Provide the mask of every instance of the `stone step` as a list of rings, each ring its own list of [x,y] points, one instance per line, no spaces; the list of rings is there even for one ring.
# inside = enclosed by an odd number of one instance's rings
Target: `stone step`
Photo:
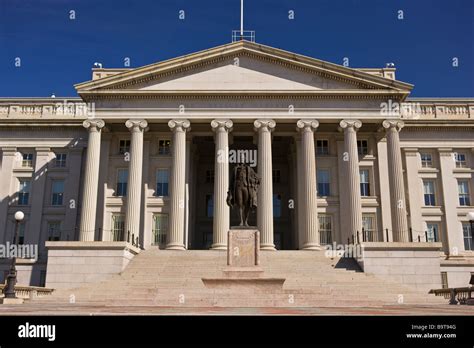
[[[233,307],[287,307],[291,306],[330,307],[347,306],[352,307],[394,305],[398,304],[399,294],[403,295],[404,303],[420,304],[445,303],[445,299],[428,295],[423,292],[381,279],[361,272],[354,260],[339,258],[329,258],[324,255],[324,251],[317,252],[285,251],[260,253],[261,264],[266,278],[286,278],[282,289],[261,288],[256,286],[239,286],[226,289],[208,289],[202,282],[201,278],[221,278],[226,264],[226,252],[208,251],[166,251],[151,249],[142,252],[134,258],[120,275],[113,276],[102,282],[75,289],[59,289],[50,296],[32,300],[39,303],[57,303],[68,304],[72,293],[77,304],[91,304],[111,306],[130,305],[142,306]],[[184,295],[185,303],[179,303],[180,295]],[[293,304],[289,302],[292,297]]]

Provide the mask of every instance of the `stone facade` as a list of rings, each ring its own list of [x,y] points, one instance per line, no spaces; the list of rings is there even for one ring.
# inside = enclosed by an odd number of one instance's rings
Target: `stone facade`
[[[413,85],[395,80],[395,68],[353,69],[253,43],[242,41],[135,69],[93,69],[93,80],[76,85],[79,98],[0,98],[0,242],[10,241],[14,230],[13,213],[22,209],[26,217],[21,233],[24,243],[39,244],[40,255],[37,262],[23,265],[20,282],[42,285],[46,278],[46,241],[121,242],[139,243],[142,248],[182,249],[225,249],[228,227],[236,223],[237,215],[224,204],[229,171],[233,163],[218,162],[218,150],[256,153],[256,168],[261,178],[257,213],[250,218],[259,227],[262,250],[288,249],[317,250],[333,242],[340,244],[363,242],[410,243],[441,242],[439,279],[446,278],[449,285],[463,285],[474,270],[474,243],[465,214],[474,210],[474,98],[408,98]]]

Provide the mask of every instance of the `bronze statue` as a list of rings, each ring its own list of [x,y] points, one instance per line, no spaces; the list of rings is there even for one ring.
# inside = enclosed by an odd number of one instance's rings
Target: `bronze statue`
[[[235,205],[239,206],[240,218],[240,226],[248,226],[248,218],[251,210],[255,209],[257,206],[257,193],[260,180],[258,176],[252,168],[247,164],[238,163],[234,168],[227,197],[227,203],[231,208]]]

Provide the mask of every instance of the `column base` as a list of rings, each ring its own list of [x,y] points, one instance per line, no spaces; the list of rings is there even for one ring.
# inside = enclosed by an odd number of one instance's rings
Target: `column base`
[[[319,244],[315,243],[309,243],[311,244],[307,244],[303,245],[302,249],[300,250],[312,250],[316,251],[324,249]]]
[[[227,250],[227,244],[219,243],[215,243],[214,245],[213,243],[210,249],[211,250]]]
[[[183,251],[186,250],[186,249],[183,244],[168,244],[165,249],[168,250],[179,250]]]
[[[261,244],[260,246],[260,250],[269,251],[276,251],[275,245],[273,244]]]

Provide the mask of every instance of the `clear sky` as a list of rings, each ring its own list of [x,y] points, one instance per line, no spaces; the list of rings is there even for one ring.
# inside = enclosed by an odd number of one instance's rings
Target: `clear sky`
[[[101,62],[104,67],[124,67],[125,58],[129,57],[132,68],[231,42],[231,30],[240,27],[240,0],[4,0],[0,0],[0,97],[49,96],[54,92],[58,96],[76,96],[73,84],[90,80],[93,62]],[[474,0],[245,0],[245,29],[256,30],[256,42],[340,64],[348,57],[350,67],[383,67],[388,62],[394,62],[397,68],[397,79],[416,85],[411,96],[428,97],[474,97]],[[294,19],[289,18],[289,10],[294,10]],[[185,16],[184,20],[179,18],[182,9]],[[76,19],[70,19],[73,10]]]

